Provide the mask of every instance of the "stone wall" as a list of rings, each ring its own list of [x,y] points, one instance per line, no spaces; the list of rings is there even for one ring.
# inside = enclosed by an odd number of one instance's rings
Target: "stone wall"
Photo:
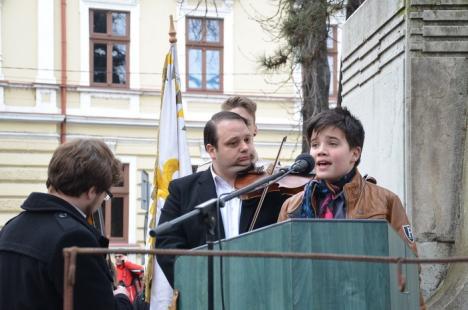
[[[400,196],[403,201],[405,197],[405,188],[402,181],[405,172],[404,161],[404,142],[405,65],[404,61],[405,41],[405,16],[401,13],[405,7],[397,1],[367,1],[345,24],[343,30],[343,104],[349,107],[362,121],[366,131],[366,135],[360,167],[362,173],[366,173],[376,178],[381,185],[390,189]],[[360,18],[363,12],[367,12],[364,19]]]
[[[388,1],[367,0],[343,26],[343,105],[347,106],[362,119],[366,132],[366,140],[363,157],[363,172],[376,176],[380,184],[396,192],[404,202],[415,229],[420,257],[444,257],[452,255],[466,255],[468,251],[467,218],[468,205],[465,193],[467,188],[466,139],[468,95],[468,0],[426,0]],[[468,266],[459,264],[450,266],[442,265],[422,265],[422,288],[429,305],[435,308],[463,309],[463,304],[468,298]]]
[[[434,1],[420,1],[411,1],[408,16],[408,98],[407,107],[410,126],[408,149],[409,170],[411,177],[407,181],[412,194],[408,201],[413,207],[414,225],[417,229],[421,253],[426,256],[459,255],[466,252],[466,234],[459,234],[466,229],[464,216],[464,212],[468,207],[461,199],[465,182],[463,178],[464,152],[466,140],[468,93],[468,1],[442,1],[438,4]],[[430,295],[438,285],[441,291],[450,291],[451,294],[436,294],[430,301],[439,308],[459,308],[456,299],[467,299],[468,293],[462,289],[468,281],[468,269],[466,265],[452,266],[446,270],[440,266],[426,267],[425,282],[426,295]]]

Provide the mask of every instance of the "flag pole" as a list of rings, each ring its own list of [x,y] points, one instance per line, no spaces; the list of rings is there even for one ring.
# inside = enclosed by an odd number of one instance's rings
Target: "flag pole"
[[[176,38],[177,33],[175,29],[173,18],[173,17],[172,13],[169,17],[170,18],[169,33],[169,42],[172,44],[177,42],[177,36]]]

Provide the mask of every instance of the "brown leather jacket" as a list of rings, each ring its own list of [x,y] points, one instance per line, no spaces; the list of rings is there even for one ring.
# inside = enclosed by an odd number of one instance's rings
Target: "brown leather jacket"
[[[390,191],[366,180],[357,171],[352,180],[343,187],[344,192],[346,209],[346,218],[351,219],[386,219],[395,230],[414,252],[417,256],[417,251],[415,243],[412,239],[411,227],[408,219],[399,197]],[[289,219],[294,212],[301,206],[303,198],[304,190],[286,200],[283,204],[279,215],[278,222]],[[314,200],[311,207],[316,208]]]
[[[352,180],[344,186],[344,190],[346,209],[346,218],[351,219],[386,219],[394,229],[413,251],[417,257],[417,250],[410,224],[402,204],[398,196],[392,192],[373,183],[364,179],[357,170]],[[302,204],[304,190],[286,200],[283,204],[278,218],[278,222],[284,221],[294,216]],[[420,310],[426,310],[425,302],[420,292]],[[312,201],[312,207],[316,208],[315,201]]]

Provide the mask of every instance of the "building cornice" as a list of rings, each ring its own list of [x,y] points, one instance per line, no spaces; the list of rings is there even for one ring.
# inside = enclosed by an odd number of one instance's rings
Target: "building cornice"
[[[58,123],[62,122],[65,118],[63,115],[59,114],[32,113],[13,112],[0,112],[0,120],[5,121],[18,121],[35,122]]]
[[[84,3],[88,3],[86,4],[97,6],[95,5],[102,6],[107,6],[119,4],[117,5],[121,6],[129,6],[129,7],[137,5],[139,1],[137,0],[122,0],[118,1],[112,0],[80,0]]]
[[[86,93],[95,96],[105,97],[106,96],[123,96],[146,95],[160,96],[161,89],[118,89],[90,87],[85,86],[68,84],[66,89],[69,91],[75,91],[81,93]],[[218,102],[223,101],[230,97],[238,95],[246,96],[253,100],[270,101],[274,101],[274,102],[287,100],[300,102],[300,98],[294,95],[288,96],[273,96],[257,94],[242,94],[234,93],[212,94],[195,93],[187,92],[182,92],[182,96],[183,100],[188,100],[201,99]],[[59,90],[60,86],[59,84],[47,83],[34,83],[14,82],[6,80],[0,80],[0,87],[23,88],[38,88]]]
[[[130,126],[137,127],[155,127],[159,125],[159,120],[152,119],[148,118],[127,118],[105,117],[81,116],[71,115],[67,115],[67,123],[81,124],[104,125]]]
[[[45,140],[54,140],[58,141],[60,137],[58,133],[46,133],[26,132],[0,132],[0,138],[3,139],[12,139],[33,140],[40,139]]]
[[[159,119],[143,118],[106,117],[90,116],[68,115],[66,117],[67,123],[74,124],[107,125],[123,126],[142,127],[159,127]],[[33,113],[11,112],[2,112],[0,115],[0,120],[7,121],[15,121],[48,123],[60,123],[65,119],[65,115],[57,114]],[[260,131],[297,132],[300,132],[299,124],[258,123],[257,125]],[[188,128],[204,128],[206,121],[186,120],[185,123]]]

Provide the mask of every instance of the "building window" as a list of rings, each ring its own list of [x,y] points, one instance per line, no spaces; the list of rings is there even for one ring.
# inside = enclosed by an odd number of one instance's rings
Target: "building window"
[[[186,65],[187,79],[186,83],[188,91],[218,92],[222,92],[223,86],[223,20],[219,19],[190,17],[186,17]]]
[[[336,100],[338,88],[338,71],[337,73],[338,65],[338,60],[337,25],[329,25],[328,31],[327,44],[328,61],[330,72],[330,82],[329,95],[330,99]]]
[[[113,195],[113,199],[103,202],[103,212],[105,236],[110,239],[110,242],[117,243],[128,243],[128,229],[129,207],[129,164],[122,164],[123,172],[122,174],[123,178],[122,182],[116,186],[113,186],[110,190]]]
[[[128,12],[111,11],[90,9],[90,77],[91,85],[95,86],[114,87],[121,87],[128,88],[129,76],[128,67],[129,69],[129,34],[130,16]]]

